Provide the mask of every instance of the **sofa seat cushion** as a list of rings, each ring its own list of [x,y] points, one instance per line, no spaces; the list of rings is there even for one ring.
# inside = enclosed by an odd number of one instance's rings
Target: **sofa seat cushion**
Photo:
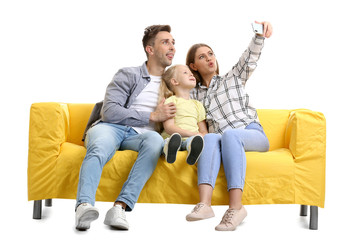
[[[271,204],[275,203],[280,204],[292,203],[294,200],[294,189],[295,169],[295,165],[293,157],[290,151],[284,148],[278,149],[263,153],[255,152],[246,152],[247,160],[247,164],[246,177],[244,191],[243,202],[247,204],[256,204],[260,203],[265,204]]]
[[[247,152],[247,173],[243,199],[243,204],[274,203],[289,203],[293,202],[294,190],[294,163],[293,158],[289,150],[282,148],[263,153],[255,152]],[[167,164],[162,156],[159,160],[156,169],[142,191],[138,202],[167,203],[173,203],[194,204],[199,201],[197,186],[197,166],[190,166],[185,163],[186,151],[178,152],[177,161],[173,164]],[[82,146],[72,143],[66,142],[61,145],[60,153],[57,159],[55,171],[57,183],[55,188],[49,189],[53,198],[66,198],[75,199],[77,190],[78,178],[81,165],[86,153],[86,149]],[[126,180],[134,162],[137,156],[137,152],[128,150],[126,151],[117,151],[113,158],[105,165],[96,195],[96,201],[114,201],[118,195],[123,184]],[[228,199],[227,186],[223,167],[221,167],[216,183],[212,201],[214,205],[228,204]],[[43,179],[45,185],[47,179]]]

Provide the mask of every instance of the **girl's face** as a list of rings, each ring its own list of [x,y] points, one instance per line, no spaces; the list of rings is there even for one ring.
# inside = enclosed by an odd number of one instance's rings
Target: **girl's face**
[[[184,87],[191,89],[195,87],[196,85],[196,80],[189,68],[185,65],[180,65],[176,67],[175,82],[175,86],[176,84],[176,83],[181,86]]]
[[[197,71],[203,76],[211,74],[215,74],[217,69],[216,59],[215,55],[211,49],[207,47],[203,46],[205,47],[199,47],[196,51],[194,61],[195,62],[190,65],[193,70]]]

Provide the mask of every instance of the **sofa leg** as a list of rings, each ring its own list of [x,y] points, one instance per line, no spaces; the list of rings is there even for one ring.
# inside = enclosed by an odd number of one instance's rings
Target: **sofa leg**
[[[318,207],[316,206],[310,206],[310,218],[309,229],[313,230],[317,230],[318,228]]]
[[[48,207],[52,207],[52,199],[46,199],[45,202],[45,206]]]
[[[317,230],[318,228],[318,207],[316,206],[310,206],[310,211],[309,228],[311,230]],[[308,206],[306,205],[301,205],[300,208],[300,216],[307,216],[307,212]]]
[[[41,219],[42,211],[42,200],[36,200],[34,201],[33,210],[33,219]]]
[[[307,216],[307,205],[301,205],[300,208],[300,216]]]

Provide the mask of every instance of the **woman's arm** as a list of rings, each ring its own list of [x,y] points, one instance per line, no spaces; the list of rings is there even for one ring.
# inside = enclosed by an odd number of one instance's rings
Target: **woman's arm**
[[[165,129],[166,133],[170,135],[174,133],[178,133],[183,137],[188,137],[193,136],[199,134],[198,132],[194,132],[183,129],[175,125],[175,122],[173,118],[169,119],[164,122],[163,123],[164,131]]]
[[[206,134],[208,133],[207,125],[205,120],[204,120],[200,122],[198,122],[199,132],[201,136],[202,134],[202,137]]]
[[[243,85],[244,85],[251,75],[257,66],[257,61],[259,60],[263,46],[264,46],[264,41],[265,37],[268,38],[272,35],[272,25],[268,22],[256,22],[263,25],[263,35],[255,35],[252,39],[247,49],[243,53],[239,60],[233,67],[226,75],[227,77],[235,76],[240,78]]]
[[[233,67],[225,76],[229,78],[233,76],[235,76],[241,79],[242,84],[244,85],[251,75],[256,68],[257,66],[257,61],[259,60],[263,46],[264,46],[264,39],[266,38],[256,35],[252,38],[252,39],[247,49],[244,51],[239,60]]]

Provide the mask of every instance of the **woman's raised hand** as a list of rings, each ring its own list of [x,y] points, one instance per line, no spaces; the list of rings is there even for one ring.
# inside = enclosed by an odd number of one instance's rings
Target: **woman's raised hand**
[[[255,21],[256,23],[264,25],[263,26],[263,34],[257,34],[259,35],[267,38],[271,37],[273,31],[273,27],[272,27],[271,23],[267,22],[266,21],[262,22]]]

